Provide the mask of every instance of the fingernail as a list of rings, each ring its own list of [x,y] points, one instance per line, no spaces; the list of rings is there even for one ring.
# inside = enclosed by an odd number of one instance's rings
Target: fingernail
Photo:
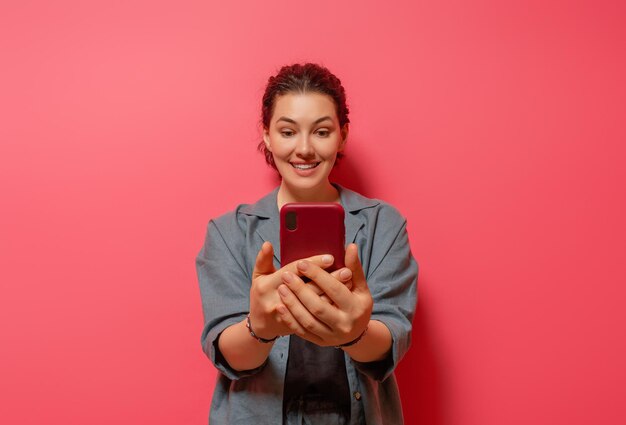
[[[340,278],[344,280],[345,280],[349,279],[352,275],[352,273],[349,269],[345,269],[340,272]]]
[[[307,270],[308,268],[308,263],[305,261],[299,261],[297,264],[298,268],[303,271]]]
[[[323,255],[322,258],[322,262],[325,264],[332,264],[333,262],[333,256],[331,255]]]
[[[292,281],[292,277],[290,272],[286,271],[285,271],[282,276],[284,281],[286,282],[290,282]]]
[[[278,287],[278,292],[279,292],[281,296],[286,296],[288,295],[288,291],[286,287],[283,285],[282,285]]]

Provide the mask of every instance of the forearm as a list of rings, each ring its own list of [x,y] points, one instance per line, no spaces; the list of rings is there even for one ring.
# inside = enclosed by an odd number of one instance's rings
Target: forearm
[[[267,358],[273,346],[273,343],[262,343],[252,337],[246,325],[246,319],[225,329],[221,334],[218,340],[218,346],[221,353],[230,366],[237,371],[241,371],[254,369],[262,365]]]
[[[342,348],[353,360],[360,362],[369,362],[381,360],[385,358],[391,348],[392,341],[392,337],[390,332],[386,325],[379,321],[375,320],[370,320],[367,330],[361,339],[355,344],[351,346]]]

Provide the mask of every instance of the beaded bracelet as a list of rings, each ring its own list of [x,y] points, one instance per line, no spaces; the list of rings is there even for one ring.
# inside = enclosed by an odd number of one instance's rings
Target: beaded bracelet
[[[276,340],[279,336],[278,334],[275,338],[268,339],[262,338],[256,335],[252,329],[250,321],[250,314],[248,314],[247,317],[246,322],[246,326],[248,329],[250,333],[250,335],[262,343],[270,343]]]
[[[365,330],[355,339],[349,342],[339,345],[335,346],[335,348],[339,348],[348,347],[353,345],[360,341],[365,334],[368,329],[369,326],[367,326]]]

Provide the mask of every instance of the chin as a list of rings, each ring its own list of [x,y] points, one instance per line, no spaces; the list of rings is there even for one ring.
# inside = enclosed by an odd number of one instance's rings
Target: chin
[[[328,178],[317,178],[313,179],[309,178],[305,178],[297,176],[296,177],[290,176],[286,179],[283,175],[282,181],[290,187],[297,190],[302,190],[306,191],[318,187],[328,180]]]
[[[298,182],[292,183],[292,186],[303,190],[308,190],[313,189],[319,186],[323,182],[319,180],[315,180],[317,181]]]

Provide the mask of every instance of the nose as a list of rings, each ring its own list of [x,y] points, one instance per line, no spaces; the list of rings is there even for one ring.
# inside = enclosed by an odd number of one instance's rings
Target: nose
[[[301,157],[308,157],[313,155],[313,147],[309,138],[309,135],[305,133],[302,133],[297,142],[295,150],[296,154]]]

